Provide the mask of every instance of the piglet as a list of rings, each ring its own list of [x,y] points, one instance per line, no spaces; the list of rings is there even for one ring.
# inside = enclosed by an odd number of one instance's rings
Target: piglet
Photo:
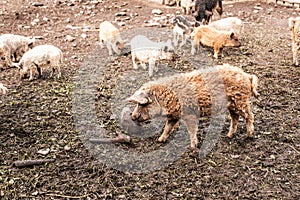
[[[52,45],[39,45],[30,50],[25,53],[19,63],[14,63],[13,65],[18,68],[19,68],[20,79],[24,77],[24,76],[28,71],[29,70],[30,71],[30,75],[29,80],[33,80],[33,70],[36,69],[41,77],[42,73],[42,68],[46,68],[44,67],[49,66],[52,68],[51,77],[56,68],[58,72],[58,77],[59,79],[61,75],[60,66],[63,62],[63,58],[62,51],[58,48]]]
[[[158,69],[155,64],[156,61],[161,60],[172,60],[174,56],[174,49],[171,43],[171,39],[166,42],[159,42],[157,43],[152,41],[146,37],[141,35],[138,35],[133,38],[132,39],[130,43],[131,45],[131,52],[132,56],[133,66],[134,69],[138,69],[137,61],[139,61],[143,68],[147,69],[146,63],[150,64],[149,65],[149,77],[152,77],[154,71],[158,72]]]
[[[204,26],[197,27],[193,33],[192,32],[191,36],[193,40],[192,45],[191,54],[194,55],[196,51],[196,48],[199,49],[200,43],[206,46],[213,47],[214,49],[214,57],[217,58],[220,52],[223,58],[223,53],[222,49],[225,47],[240,47],[241,45],[240,41],[238,40],[238,36],[233,32],[219,31],[214,28],[207,25],[202,25]]]

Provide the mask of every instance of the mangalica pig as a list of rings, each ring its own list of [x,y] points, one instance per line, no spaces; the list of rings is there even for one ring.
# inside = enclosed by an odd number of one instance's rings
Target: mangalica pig
[[[171,43],[171,39],[166,42],[159,42],[157,43],[152,41],[146,37],[141,35],[138,35],[133,38],[132,39],[130,43],[131,45],[131,51],[133,66],[134,69],[138,69],[137,61],[139,61],[143,68],[147,69],[146,63],[150,64],[149,65],[149,77],[152,77],[154,71],[158,72],[158,69],[155,63],[159,60],[169,60],[173,59],[174,55],[174,49]]]
[[[112,49],[116,54],[120,54],[121,53],[121,49],[124,47],[124,43],[121,37],[120,31],[112,24],[110,22],[106,21],[105,21],[100,24],[99,38],[100,40],[100,45],[102,48],[104,43],[105,44],[109,52],[109,55],[112,56]]]
[[[195,5],[195,12],[192,14],[194,15],[196,20],[203,24],[207,24],[212,21],[211,20],[213,13],[214,10],[216,10],[219,14],[221,18],[221,16],[223,12],[222,5],[222,0],[196,0]]]
[[[250,97],[260,95],[257,91],[258,79],[256,75],[246,73],[240,68],[225,64],[212,68],[206,72],[197,70],[187,73],[179,74],[169,77],[156,80],[145,84],[132,95],[128,100],[136,105],[131,115],[132,120],[140,124],[144,122],[149,122],[153,119],[160,116],[166,116],[166,120],[162,135],[158,139],[159,142],[165,142],[169,136],[170,133],[176,129],[181,121],[184,123],[190,136],[191,144],[189,145],[193,148],[197,147],[198,143],[197,135],[198,129],[198,118],[204,116],[211,116],[213,105],[219,105],[215,97],[222,97],[222,94],[226,93],[224,108],[227,108],[231,123],[226,137],[232,138],[237,129],[239,118],[243,117],[246,127],[248,137],[252,138],[254,134],[254,116],[251,107]],[[214,86],[213,92],[209,88]]]
[[[233,32],[219,31],[214,28],[207,25],[202,25],[204,26],[197,27],[193,33],[192,32],[191,36],[193,40],[192,44],[192,48],[191,52],[193,56],[196,52],[196,48],[199,49],[200,43],[206,46],[213,47],[214,49],[214,58],[218,58],[219,53],[221,53],[222,57],[224,56],[222,50],[225,47],[240,47],[241,45],[240,41],[238,39],[238,35]]]
[[[12,61],[17,62],[19,61],[25,52],[32,48],[35,42],[34,38],[27,37],[19,35],[11,34],[2,34],[0,37],[0,52],[1,64],[0,66],[9,67],[12,65]]]
[[[60,78],[61,74],[60,68],[63,61],[63,57],[62,52],[60,49],[52,45],[39,45],[30,50],[25,53],[19,63],[14,63],[14,67],[15,66],[19,68],[20,78],[24,78],[23,77],[28,71],[29,69],[30,75],[29,80],[33,80],[33,70],[36,69],[41,77],[42,73],[42,68],[46,68],[44,67],[49,66],[52,68],[51,77],[56,68],[57,72],[58,70],[58,78]]]

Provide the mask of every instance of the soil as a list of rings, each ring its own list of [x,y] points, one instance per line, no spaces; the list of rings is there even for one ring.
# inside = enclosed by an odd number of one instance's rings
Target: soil
[[[230,122],[225,122],[218,142],[212,151],[202,158],[198,157],[193,150],[187,149],[175,160],[158,170],[151,170],[135,173],[111,166],[97,157],[106,149],[90,151],[98,146],[89,144],[81,134],[82,130],[76,126],[78,113],[74,112],[74,95],[80,84],[80,72],[97,52],[107,52],[98,48],[98,25],[105,20],[112,21],[124,33],[143,27],[146,21],[153,17],[152,10],[158,8],[163,11],[163,16],[174,14],[181,9],[175,7],[163,6],[156,2],[148,2],[135,0],[121,1],[114,0],[86,1],[41,1],[45,6],[32,5],[34,1],[8,0],[0,2],[0,34],[9,33],[38,37],[37,44],[52,44],[61,48],[64,54],[63,78],[49,77],[50,70],[45,69],[41,78],[36,77],[32,82],[27,79],[19,80],[17,68],[2,69],[0,73],[0,81],[9,88],[8,94],[1,96],[0,129],[0,199],[196,199],[300,199],[300,126],[299,87],[300,69],[292,64],[291,37],[288,27],[288,18],[300,14],[296,9],[278,5],[245,1],[241,2],[224,1],[224,16],[237,16],[245,22],[240,38],[242,44],[241,48],[224,49],[225,56],[216,60],[212,58],[212,49],[201,47],[201,52],[205,54],[202,60],[205,66],[226,63],[240,67],[245,71],[258,76],[260,97],[252,100],[252,106],[255,117],[255,135],[253,140],[247,139],[244,124],[240,123],[237,133],[232,139],[225,138]],[[124,132],[117,122],[111,102],[117,102],[114,91],[123,85],[118,83],[120,75],[138,73],[145,77],[135,81],[141,84],[149,80],[145,70],[132,71],[131,54],[124,51],[122,56],[115,56],[113,60],[108,62],[106,68],[96,82],[96,87],[92,96],[97,123],[108,137],[114,137],[120,132]],[[150,152],[169,144],[175,136],[171,137],[166,144],[161,144],[156,141],[159,135],[155,134],[145,139],[133,135],[131,144],[115,144],[116,148],[131,152]],[[178,71],[191,71],[194,67],[181,51],[174,61],[160,63]],[[27,159],[55,159],[45,164],[20,168],[13,165],[14,161]],[[199,141],[205,138],[206,123],[204,119],[203,127],[199,132]],[[171,25],[167,23],[164,28],[148,28],[148,35],[155,29],[171,31]],[[132,93],[138,86],[133,84],[127,93]],[[119,12],[125,12],[128,16],[114,16]],[[103,66],[96,58],[95,67]],[[119,26],[118,22],[124,22],[125,26]],[[80,103],[84,107],[89,100]],[[73,40],[68,39],[67,35],[72,36]],[[124,159],[121,153],[120,160]],[[97,132],[92,135],[97,137]]]

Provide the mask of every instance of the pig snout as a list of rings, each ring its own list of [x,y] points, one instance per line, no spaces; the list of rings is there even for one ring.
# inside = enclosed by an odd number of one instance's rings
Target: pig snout
[[[136,112],[132,112],[131,114],[131,118],[133,121],[137,121],[139,119],[140,115],[140,113]]]

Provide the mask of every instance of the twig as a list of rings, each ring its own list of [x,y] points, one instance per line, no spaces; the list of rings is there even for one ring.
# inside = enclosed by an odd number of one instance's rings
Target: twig
[[[15,161],[13,164],[14,166],[19,167],[25,167],[29,166],[38,165],[44,164],[49,162],[53,162],[56,160],[52,159],[40,159],[36,160],[29,160]]]
[[[118,134],[118,136],[114,138],[99,138],[101,139],[93,138],[89,139],[90,142],[95,143],[105,143],[103,144],[110,143],[130,143],[131,141],[131,140],[130,136],[123,134]]]

